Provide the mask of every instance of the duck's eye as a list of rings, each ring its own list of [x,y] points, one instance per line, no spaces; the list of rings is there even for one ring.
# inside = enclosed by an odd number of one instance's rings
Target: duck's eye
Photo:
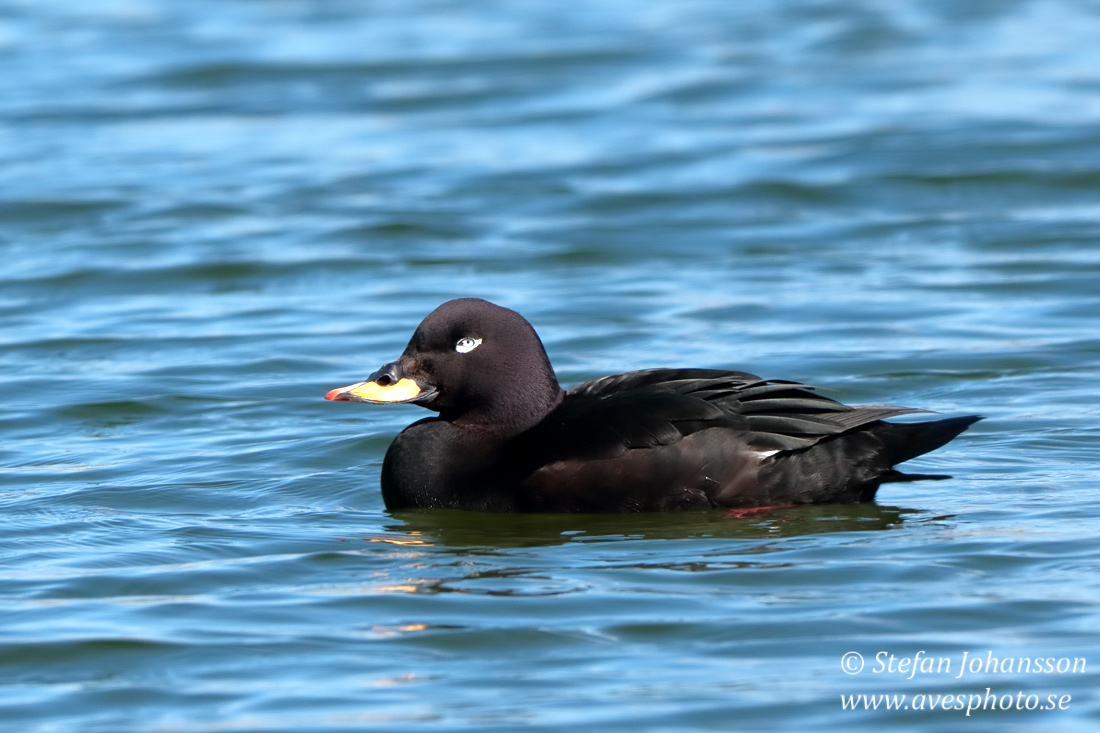
[[[454,349],[459,353],[467,353],[471,351],[481,344],[482,340],[469,337],[464,337],[457,342]]]

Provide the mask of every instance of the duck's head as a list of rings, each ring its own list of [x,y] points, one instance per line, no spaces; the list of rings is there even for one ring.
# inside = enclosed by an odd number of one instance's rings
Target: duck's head
[[[516,312],[480,299],[465,298],[447,301],[429,314],[417,328],[400,358],[381,367],[362,382],[327,392],[325,399],[377,403],[413,403],[438,412],[442,418],[456,423],[479,425],[486,428],[511,431],[532,426],[561,401],[562,393],[541,341],[529,323]]]

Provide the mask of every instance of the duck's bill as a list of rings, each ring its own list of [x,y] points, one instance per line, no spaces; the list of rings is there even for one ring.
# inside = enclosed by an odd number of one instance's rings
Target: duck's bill
[[[434,391],[423,387],[413,380],[408,378],[403,378],[388,384],[384,385],[374,381],[365,381],[341,388],[331,390],[325,396],[326,400],[365,402],[368,403],[407,403],[426,399],[433,395]]]

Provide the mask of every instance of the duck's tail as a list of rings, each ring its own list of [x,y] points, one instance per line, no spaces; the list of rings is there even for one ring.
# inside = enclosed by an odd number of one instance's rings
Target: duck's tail
[[[820,442],[809,448],[780,453],[762,474],[762,478],[769,487],[771,503],[792,503],[857,502],[872,501],[881,483],[946,479],[950,476],[930,474],[906,474],[893,467],[943,446],[981,418],[977,416],[965,416],[918,423],[891,423],[878,421]]]
[[[890,473],[897,474],[898,477],[883,476],[883,481],[905,481],[950,478],[946,476],[910,474],[906,475],[891,468],[896,465],[937,449],[949,442],[983,417],[972,415],[918,423],[882,423],[875,431],[886,447],[882,455],[886,464],[891,467]]]

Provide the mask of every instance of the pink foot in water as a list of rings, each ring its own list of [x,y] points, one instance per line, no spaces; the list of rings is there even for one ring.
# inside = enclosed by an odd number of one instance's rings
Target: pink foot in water
[[[782,508],[786,508],[781,506],[765,506],[763,507],[759,507],[737,508],[728,510],[726,516],[729,518],[738,519],[753,515],[757,513],[769,511]]]

